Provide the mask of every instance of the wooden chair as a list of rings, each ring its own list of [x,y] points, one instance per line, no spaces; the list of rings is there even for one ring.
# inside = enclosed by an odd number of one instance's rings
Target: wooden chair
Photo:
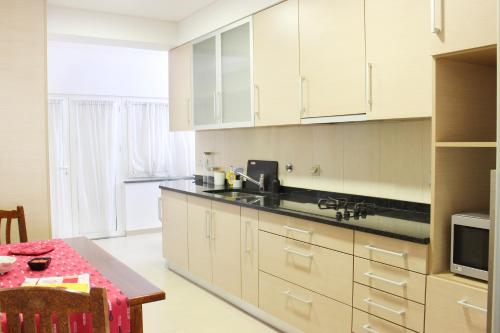
[[[7,325],[9,333],[37,333],[35,315],[39,313],[41,333],[52,333],[52,322],[51,318],[54,313],[57,318],[58,332],[65,333],[70,333],[69,313],[92,313],[93,333],[109,333],[109,313],[106,293],[106,289],[102,288],[92,288],[89,294],[44,287],[23,287],[19,288],[6,289],[0,290],[0,311],[7,313]],[[23,330],[21,331],[19,316],[22,312],[23,316]]]
[[[13,219],[17,219],[18,223],[19,234],[19,238],[20,242],[28,242],[27,235],[27,231],[25,219],[23,206],[17,206],[17,210],[8,211],[0,210],[0,226],[3,219],[6,219],[7,222],[6,227],[6,244],[11,244],[11,225]],[[0,238],[0,244],[1,242],[1,236]]]

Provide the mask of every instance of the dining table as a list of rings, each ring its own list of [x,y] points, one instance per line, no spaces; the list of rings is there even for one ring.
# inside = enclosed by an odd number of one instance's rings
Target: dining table
[[[85,264],[99,275],[111,282],[113,289],[119,289],[120,294],[123,294],[126,298],[129,311],[130,325],[130,333],[143,333],[143,317],[142,308],[143,304],[164,300],[165,298],[165,292],[155,286],[139,274],[130,268],[125,264],[107,252],[86,237],[76,237],[59,240],[53,240],[47,242],[55,242],[59,248],[68,248],[69,252],[77,252],[73,254],[79,257]],[[117,291],[108,289],[108,293]],[[64,261],[63,257],[58,259]],[[57,263],[53,262],[51,265]]]

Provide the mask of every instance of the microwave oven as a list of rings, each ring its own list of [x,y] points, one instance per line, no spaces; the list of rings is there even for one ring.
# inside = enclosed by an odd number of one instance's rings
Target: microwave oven
[[[489,215],[478,213],[463,213],[452,215],[451,238],[451,258],[450,266],[451,272],[470,277],[483,280],[488,281],[489,236],[490,226],[490,220]]]

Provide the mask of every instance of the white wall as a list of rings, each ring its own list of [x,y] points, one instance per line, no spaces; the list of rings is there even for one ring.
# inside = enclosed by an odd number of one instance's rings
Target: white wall
[[[153,97],[168,98],[168,51],[144,50],[131,48],[50,41],[48,47],[48,89],[50,94],[72,94]]]
[[[160,20],[112,14],[66,8],[54,6],[49,6],[47,14],[48,16],[47,27],[49,40],[97,43],[103,44],[143,48],[164,49],[170,49],[175,43],[177,38],[176,31],[176,24],[172,22]]]
[[[178,44],[181,44],[201,36],[207,33],[259,11],[284,0],[219,0],[202,9],[185,19],[178,22],[177,29]]]

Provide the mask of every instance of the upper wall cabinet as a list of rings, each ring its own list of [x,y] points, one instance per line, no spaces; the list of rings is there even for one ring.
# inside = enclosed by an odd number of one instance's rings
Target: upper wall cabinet
[[[359,114],[365,113],[365,43],[364,0],[299,0],[300,65],[301,82],[302,116],[304,118]]]
[[[429,33],[430,11],[428,3],[424,1],[406,0],[365,0],[367,76],[367,119],[385,119],[419,117],[430,117],[432,113],[432,58],[429,51]]]
[[[254,64],[254,84],[255,126],[268,126],[300,124],[299,90],[299,47],[298,24],[298,0],[288,0],[254,15],[253,20]]]
[[[497,0],[429,0],[431,3],[432,14],[431,12],[432,54],[439,54],[490,45],[497,43]]]
[[[193,44],[193,121],[195,129],[205,129],[247,127],[253,126],[252,55],[252,35],[251,18],[248,18],[209,35]]]
[[[174,49],[169,52],[169,83],[169,114],[170,121],[169,123],[170,131],[186,131],[192,129],[191,104],[191,81],[192,49],[192,45],[188,43]]]

